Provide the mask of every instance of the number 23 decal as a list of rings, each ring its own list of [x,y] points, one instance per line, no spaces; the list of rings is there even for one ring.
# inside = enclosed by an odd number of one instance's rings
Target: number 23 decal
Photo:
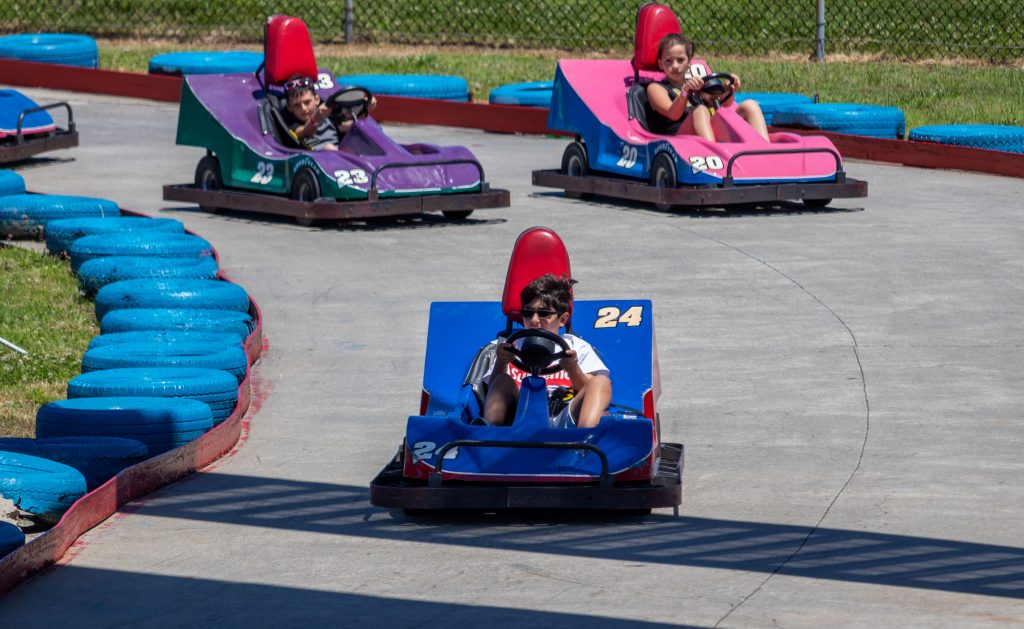
[[[635,327],[641,325],[643,317],[643,306],[632,306],[623,313],[619,307],[609,306],[598,309],[598,318],[594,325],[595,328],[611,328],[623,324],[629,327]]]

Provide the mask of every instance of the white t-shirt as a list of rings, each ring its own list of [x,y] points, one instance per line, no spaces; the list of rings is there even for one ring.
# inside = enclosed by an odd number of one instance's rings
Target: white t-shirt
[[[592,346],[586,341],[574,335],[568,333],[561,336],[576,353],[579,366],[583,372],[592,375],[609,375],[609,370]],[[562,369],[552,374],[542,376],[546,381],[549,390],[561,387],[572,388],[572,383],[566,370]],[[521,385],[523,379],[529,374],[510,363],[507,370],[508,375],[515,381],[517,385]],[[493,374],[493,367],[483,379],[485,383],[489,384]],[[550,364],[554,365],[558,363],[556,361]]]

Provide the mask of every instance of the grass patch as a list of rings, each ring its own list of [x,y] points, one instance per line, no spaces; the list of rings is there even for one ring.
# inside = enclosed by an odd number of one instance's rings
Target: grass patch
[[[0,436],[34,436],[36,411],[40,405],[65,397],[67,381],[80,373],[81,358],[90,339],[99,332],[94,319],[92,302],[80,296],[75,279],[70,273],[67,262],[17,247],[0,247],[0,292],[5,304],[0,310],[0,336],[26,350],[26,356],[0,346]]]
[[[713,57],[708,57],[713,70],[733,71],[742,77],[745,92],[794,92],[809,95],[818,94],[822,102],[875,104],[899,107],[906,113],[908,129],[923,125],[977,123],[1012,125],[1024,125],[1024,73],[1019,69],[979,64],[953,65],[947,62],[903,63],[872,57],[841,58],[821,64],[798,57],[764,59],[745,57]],[[492,88],[508,83],[551,80],[558,58],[579,58],[579,54],[554,51],[481,49],[464,47],[324,46],[317,48],[319,65],[331,69],[336,75],[374,73],[404,73],[450,74],[467,78],[474,100],[485,102]],[[188,48],[170,43],[155,47],[114,40],[101,43],[101,68],[146,72],[149,58],[159,53]],[[610,58],[629,58],[628,51],[604,56]],[[978,86],[992,86],[981,94]],[[255,51],[260,46],[246,46]]]

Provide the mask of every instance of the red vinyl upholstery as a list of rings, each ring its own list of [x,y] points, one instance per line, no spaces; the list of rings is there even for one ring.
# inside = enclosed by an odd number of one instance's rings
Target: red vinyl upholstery
[[[522,290],[533,280],[548,273],[558,276],[572,277],[568,254],[564,244],[558,235],[547,227],[533,227],[520,234],[514,245],[508,268],[502,301],[502,308],[505,315],[515,322],[522,323],[521,312],[522,305],[520,297]],[[570,302],[570,316],[572,306]]]
[[[304,77],[317,80],[318,70],[311,40],[306,24],[300,18],[283,15],[273,15],[267,20],[265,34],[265,80],[267,85],[280,85],[293,78]]]
[[[634,52],[632,63],[635,72],[644,71],[659,71],[657,55],[657,47],[660,40],[666,35],[672,33],[681,33],[681,28],[677,16],[668,6],[652,3],[645,4],[638,10],[636,26]]]

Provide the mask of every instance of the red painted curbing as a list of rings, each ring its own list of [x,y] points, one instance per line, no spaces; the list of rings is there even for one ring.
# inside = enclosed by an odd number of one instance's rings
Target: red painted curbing
[[[233,413],[222,423],[192,442],[123,470],[116,476],[75,502],[54,527],[11,553],[0,559],[0,597],[29,576],[58,561],[80,536],[112,515],[124,504],[176,481],[206,466],[227,453],[238,443],[242,428],[242,419],[251,404],[251,366],[260,356],[263,348],[262,317],[258,304],[250,298],[250,312],[254,321],[254,329],[244,342],[250,363],[249,373],[239,386],[238,403]],[[125,214],[145,216],[136,212],[124,211]]]

